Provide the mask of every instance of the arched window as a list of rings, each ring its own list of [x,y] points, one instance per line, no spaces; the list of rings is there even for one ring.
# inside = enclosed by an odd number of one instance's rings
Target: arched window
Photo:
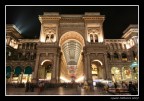
[[[127,61],[127,55],[124,53],[120,54],[122,55],[122,61]]]
[[[120,48],[123,49],[122,43],[120,43]]]
[[[34,57],[35,60],[36,58],[36,54],[35,52],[33,57]]]
[[[14,70],[14,76],[16,76],[16,77],[20,75],[22,71],[21,67],[19,66],[17,66]]]
[[[117,48],[117,44],[115,43],[113,43],[113,46],[116,51]]]
[[[18,53],[18,58],[21,59],[22,57],[22,53]]]
[[[124,49],[126,49],[126,44],[124,44]]]
[[[108,51],[110,49],[110,45],[108,44],[106,44]]]
[[[26,44],[26,49],[29,49],[29,43]]]
[[[37,45],[37,44],[35,44],[34,47],[35,50]]]
[[[32,74],[32,67],[28,66],[25,68],[24,74]]]
[[[118,59],[118,54],[116,53],[114,53],[114,59]]]
[[[33,43],[30,44],[30,49],[33,49]]]
[[[98,36],[95,34],[94,36],[95,42],[98,42]]]
[[[115,43],[116,49],[118,49],[118,43]]]
[[[51,34],[51,39],[55,38],[54,37],[54,34]]]
[[[117,43],[118,49],[121,49],[120,44],[121,43]]]
[[[93,36],[94,35],[90,34],[90,38],[91,44],[93,41]]]
[[[28,53],[30,52],[26,53],[26,59],[30,59],[30,53]]]
[[[32,72],[32,67],[28,66],[27,66],[24,71],[24,74],[28,76],[26,76],[26,81],[29,82],[31,82]]]
[[[22,49],[22,44],[18,44],[18,49]]]
[[[110,59],[111,59],[111,57],[109,53],[107,53],[107,58]]]

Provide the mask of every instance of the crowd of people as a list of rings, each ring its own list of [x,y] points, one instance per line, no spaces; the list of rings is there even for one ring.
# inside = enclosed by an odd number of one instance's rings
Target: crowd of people
[[[43,82],[38,82],[37,84],[29,82],[25,83],[26,84],[22,83],[18,84],[19,83],[8,84],[7,87],[23,88],[25,87],[25,92],[34,92],[35,88],[38,88],[38,93],[43,92],[41,91],[46,90],[50,88],[56,88],[60,87],[69,88],[75,88],[80,87],[86,90],[93,90],[94,88],[95,87],[91,84],[87,83],[55,83],[45,82],[41,81]],[[138,84],[139,83],[130,81],[129,83],[127,82],[121,81],[123,82],[110,82],[104,86],[95,86],[98,87],[104,87],[104,90],[107,91],[111,88],[114,88],[115,90],[115,91],[120,88],[121,89],[125,89],[132,95],[137,95],[138,93]]]
[[[131,95],[137,95],[138,93],[138,83],[136,82],[133,83],[132,81],[129,81],[129,83],[123,81],[121,82],[117,83],[119,82],[110,82],[106,85],[105,85],[104,89],[107,91],[111,88],[115,88],[115,90],[116,92],[121,89],[124,90],[128,91]]]

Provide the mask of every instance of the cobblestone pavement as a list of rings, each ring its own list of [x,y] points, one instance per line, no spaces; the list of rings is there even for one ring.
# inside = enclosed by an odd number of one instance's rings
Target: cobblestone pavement
[[[26,96],[31,95],[43,95],[47,96],[58,95],[71,95],[78,96],[76,95],[80,96],[81,95],[86,96],[90,96],[105,95],[113,95],[111,94],[106,92],[102,89],[94,88],[94,90],[91,90],[87,91],[84,89],[80,87],[76,88],[66,88],[61,87],[57,88],[49,88],[46,90],[41,91],[43,92],[38,93],[38,89],[36,89],[38,88],[34,89],[34,92],[30,92],[29,90],[29,92],[25,92],[25,88],[7,88],[6,91],[6,96],[13,95],[11,96],[20,95],[28,95]]]

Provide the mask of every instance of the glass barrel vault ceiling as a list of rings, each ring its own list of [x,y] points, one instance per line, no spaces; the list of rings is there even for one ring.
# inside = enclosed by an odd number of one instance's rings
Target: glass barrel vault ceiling
[[[81,44],[76,41],[72,40],[71,40],[67,42],[62,45],[62,51],[63,49],[65,60],[66,58],[67,65],[77,65],[78,59],[79,59],[82,48]]]

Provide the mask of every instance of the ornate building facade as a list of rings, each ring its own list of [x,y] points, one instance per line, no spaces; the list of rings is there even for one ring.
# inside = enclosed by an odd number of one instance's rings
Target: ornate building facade
[[[20,83],[29,81],[34,82],[40,80],[46,80],[54,83],[65,82],[84,82],[85,80],[89,82],[93,82],[97,80],[110,80],[114,81],[137,80],[138,78],[138,25],[129,25],[123,33],[122,38],[118,39],[104,39],[103,23],[106,17],[97,12],[93,13],[87,12],[82,15],[65,15],[67,14],[60,15],[59,13],[51,12],[44,12],[44,14],[39,16],[39,18],[41,25],[40,35],[39,39],[26,39],[20,34],[21,32],[13,25],[6,24],[6,74],[7,82],[18,82]]]

